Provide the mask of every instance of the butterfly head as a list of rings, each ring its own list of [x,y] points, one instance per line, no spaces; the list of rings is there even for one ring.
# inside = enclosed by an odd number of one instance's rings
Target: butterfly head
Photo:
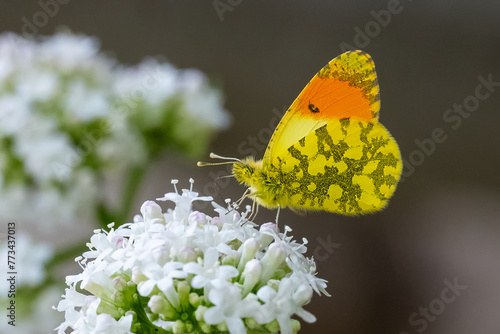
[[[262,160],[257,161],[252,157],[247,157],[242,160],[238,161],[233,164],[233,168],[232,172],[234,176],[239,182],[251,187],[255,186],[257,184],[261,183],[262,175]]]

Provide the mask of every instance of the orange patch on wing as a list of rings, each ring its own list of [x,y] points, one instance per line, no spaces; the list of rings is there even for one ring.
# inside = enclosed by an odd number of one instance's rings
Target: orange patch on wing
[[[316,75],[304,89],[299,96],[294,102],[290,109],[300,111],[301,116],[320,120],[329,119],[356,118],[368,121],[373,119],[371,106],[369,101],[361,88],[350,85],[348,81],[344,81],[334,78],[321,78]]]

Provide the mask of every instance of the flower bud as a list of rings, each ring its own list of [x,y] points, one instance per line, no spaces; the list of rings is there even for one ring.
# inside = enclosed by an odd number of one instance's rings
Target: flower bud
[[[148,279],[142,272],[142,271],[141,267],[137,266],[132,268],[132,280],[135,284],[139,284],[141,282],[148,280]]]
[[[260,244],[257,239],[253,238],[249,238],[251,239],[248,239],[243,243],[239,249],[242,255],[238,266],[238,270],[241,272],[245,267],[246,263],[252,259],[254,259],[256,253],[260,247]]]
[[[168,301],[164,297],[157,295],[153,295],[150,299],[148,303],[148,307],[150,308],[153,313],[161,314],[165,319],[175,319],[177,313],[176,312]]]
[[[148,307],[150,308],[153,313],[162,314],[166,312],[167,310],[167,301],[162,297],[158,295],[153,295],[150,299],[148,303]]]
[[[300,322],[296,319],[290,319],[291,326],[292,328],[292,332],[294,333],[298,333],[300,331],[301,327],[301,326]]]
[[[219,331],[223,332],[227,332],[228,331],[228,327],[226,323],[224,322],[217,324],[216,327]]]
[[[271,333],[278,333],[280,331],[280,327],[278,322],[276,319],[265,325],[265,328]]]
[[[246,318],[245,321],[245,325],[250,329],[256,329],[261,327],[261,325],[260,324],[256,322],[254,318]]]
[[[218,228],[220,231],[224,223],[222,219],[219,217],[213,217],[210,223],[211,224],[218,227]]]
[[[275,223],[267,222],[269,223],[262,224],[259,231],[260,233],[260,238],[259,240],[261,244],[261,247],[265,247],[269,246],[274,239],[273,236],[265,232],[272,232],[276,233],[277,231],[277,227]]]
[[[152,201],[145,201],[142,206],[140,210],[145,222],[147,222],[151,220],[155,220],[154,222],[164,222],[163,216],[161,208],[156,202]],[[156,221],[157,218],[161,221]]]
[[[306,284],[301,284],[294,293],[293,295],[293,299],[299,306],[305,305],[309,303],[312,297],[313,293],[313,291],[310,285]]]
[[[259,281],[261,273],[261,263],[257,259],[253,259],[248,261],[246,265],[242,276],[244,280],[243,285],[243,296],[247,295],[254,287]]]
[[[118,291],[124,291],[127,287],[127,283],[122,277],[118,276],[114,278],[113,277],[113,282],[114,288]]]
[[[197,211],[193,211],[195,212],[191,212],[188,217],[188,222],[190,223],[194,223],[198,226],[202,226],[206,224],[207,223],[207,219],[205,214],[201,212]]]
[[[177,289],[179,297],[179,301],[182,309],[188,309],[189,305],[189,298],[190,286],[188,282],[184,281],[179,281],[177,287]]]
[[[261,261],[262,269],[260,281],[263,283],[267,282],[272,276],[275,272],[281,266],[285,260],[287,254],[285,248],[282,244],[278,243],[274,243],[269,246],[268,250],[264,256]]]
[[[151,250],[151,254],[156,263],[160,265],[163,265],[170,260],[170,253],[168,248],[163,245],[156,247]]]
[[[173,324],[172,330],[174,334],[182,334],[186,333],[186,330],[184,322],[180,321],[182,320],[177,320],[174,325]]]
[[[205,312],[208,308],[205,306],[201,305],[196,309],[195,314],[195,319],[198,321],[203,321],[204,319],[204,314]]]
[[[196,262],[196,260],[198,256],[195,251],[192,247],[187,246],[187,247],[182,248],[177,254],[177,258],[180,262],[185,263],[192,262]]]
[[[186,333],[193,333],[194,326],[192,322],[188,321],[186,321],[185,324],[185,329]]]
[[[189,295],[189,303],[196,308],[197,307],[200,305],[203,299],[196,293],[195,292],[191,292]]]
[[[202,331],[202,332],[207,334],[212,333],[212,326],[203,322],[200,322],[199,324]]]
[[[121,291],[115,291],[111,296],[111,300],[112,300],[114,305],[124,305],[126,302],[126,298],[123,292]]]

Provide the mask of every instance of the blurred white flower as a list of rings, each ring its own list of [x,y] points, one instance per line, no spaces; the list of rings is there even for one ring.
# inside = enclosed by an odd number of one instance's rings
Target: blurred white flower
[[[109,231],[98,230],[88,245],[90,250],[77,259],[84,271],[78,275],[68,276],[66,293],[56,310],[65,313],[65,320],[57,329],[60,334],[71,328],[77,333],[98,333],[100,328],[107,328],[108,333],[128,333],[140,328],[145,332],[163,329],[173,333],[216,333],[228,331],[233,334],[247,333],[250,329],[255,332],[292,334],[300,329],[300,323],[291,317],[296,315],[308,322],[315,322],[315,317],[302,308],[311,300],[313,292],[319,285],[325,295],[326,281],[316,278],[321,284],[315,283],[307,275],[316,276],[312,259],[305,258],[306,247],[283,233],[277,233],[274,223],[265,224],[259,228],[245,218],[250,212],[239,213],[233,208],[224,209],[213,203],[220,217],[212,217],[192,210],[192,203],[199,200],[210,201],[211,197],[199,197],[192,189],[193,180],[190,189],[165,194],[162,200],[174,201],[175,207],[162,214],[159,205],[152,201],[145,202],[141,208],[142,215],[135,216],[134,223],[125,224],[115,229],[111,223]],[[88,293],[87,297],[76,291],[77,287]]]
[[[7,263],[8,255],[13,256],[9,251],[14,251],[15,274],[15,291],[10,291],[11,285],[6,281],[0,285],[0,307],[5,310],[10,306],[11,301],[15,301],[16,315],[15,319],[11,318],[0,322],[0,333],[22,333],[47,334],[65,318],[51,311],[51,306],[59,300],[62,292],[62,288],[54,285],[47,285],[45,266],[53,255],[53,248],[50,244],[38,242],[25,233],[19,232],[14,235],[15,239],[15,247],[11,248],[13,244],[7,242],[7,238],[0,239],[0,255]],[[14,320],[15,327],[9,324],[10,320]],[[5,266],[3,272],[7,273],[7,267]],[[38,289],[43,283],[44,289]],[[5,279],[11,278],[8,274]]]
[[[68,90],[64,98],[62,108],[67,112],[74,115],[75,119],[86,121],[90,121],[93,119],[100,117],[106,117],[111,107],[110,99],[104,92],[100,91],[101,87],[94,89],[89,89],[88,84],[82,80],[71,82],[71,84],[66,88]]]
[[[45,272],[44,267],[46,263],[53,256],[53,250],[50,244],[33,241],[29,235],[20,232],[15,234],[15,262],[16,270],[19,274],[16,278],[16,287],[33,287],[41,283],[45,278]],[[3,239],[0,239],[0,256],[7,261],[8,257],[8,251],[13,250],[8,248],[7,238]],[[9,284],[0,284],[0,298],[5,298],[9,289]]]
[[[16,296],[16,303],[17,311],[15,323],[15,327],[8,324],[9,318],[0,322],[0,333],[17,333],[44,334],[53,333],[53,329],[61,323],[64,319],[64,314],[58,314],[52,310],[52,306],[60,300],[63,289],[58,286],[51,285],[47,287],[35,297],[31,293],[30,295]],[[6,308],[10,300],[5,299],[0,302],[2,309]],[[19,274],[18,278],[23,276]]]
[[[22,129],[23,129],[28,122],[30,118],[30,107],[28,102],[24,99],[17,96],[7,96],[0,98],[0,131],[5,135],[13,135],[17,133]]]
[[[34,45],[27,46],[34,48],[38,52],[37,57],[39,57],[41,61],[46,63],[58,61],[63,70],[67,70],[84,67],[94,63],[94,58],[92,58],[98,54],[99,42],[94,38],[81,35],[76,36],[65,33],[55,34],[52,38],[46,39],[40,46]]]
[[[13,154],[24,162],[25,172],[33,178],[35,182],[45,184],[51,180],[54,176],[54,172],[51,165],[53,161],[64,161],[66,155],[65,150],[70,145],[70,140],[66,134],[58,131],[58,125],[54,119],[48,119],[35,114],[30,119],[21,131],[15,135],[15,141],[13,144]]]
[[[47,69],[40,68],[38,72],[29,71],[29,67],[26,71],[20,71],[17,77],[12,81],[18,94],[18,99],[22,101],[23,100],[29,103],[40,102],[45,102],[56,96],[60,88],[59,85],[59,78],[57,74]]]
[[[105,180],[115,182],[110,175],[120,175],[122,181],[132,169],[146,169],[154,158],[167,148],[191,155],[203,152],[212,134],[228,126],[229,116],[223,108],[221,94],[211,87],[204,74],[195,70],[180,70],[167,63],[149,59],[134,67],[124,67],[99,51],[99,43],[95,38],[67,33],[59,33],[50,37],[30,40],[11,34],[0,34],[0,219],[24,220],[28,223],[65,224],[94,220],[99,204],[108,210],[110,205],[104,195]]]

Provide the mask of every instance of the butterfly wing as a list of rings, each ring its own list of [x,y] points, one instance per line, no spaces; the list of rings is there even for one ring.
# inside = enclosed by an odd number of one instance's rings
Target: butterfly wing
[[[313,131],[323,126],[330,120],[354,117],[364,120],[377,121],[380,107],[379,88],[374,63],[369,55],[359,50],[347,52],[333,59],[315,75],[293,103],[278,125],[270,141],[263,158],[263,165],[268,166],[274,158],[284,153],[288,148]]]
[[[342,54],[331,61],[317,73],[294,102],[279,124],[269,144],[263,159],[263,167],[267,173],[270,184],[280,185],[286,192],[282,203],[293,208],[308,210],[322,210],[346,214],[355,214],[373,212],[382,209],[394,192],[401,174],[402,164],[400,153],[397,144],[385,127],[378,122],[380,106],[379,88],[374,63],[369,55],[361,51],[355,51]]]
[[[382,124],[347,118],[331,121],[310,133],[288,148],[287,151],[273,159],[268,170],[268,176],[271,184],[280,184],[286,191],[286,206],[306,210],[322,210],[349,215],[366,213],[378,211],[385,207],[395,190],[401,174],[402,164],[399,150],[396,142]]]

